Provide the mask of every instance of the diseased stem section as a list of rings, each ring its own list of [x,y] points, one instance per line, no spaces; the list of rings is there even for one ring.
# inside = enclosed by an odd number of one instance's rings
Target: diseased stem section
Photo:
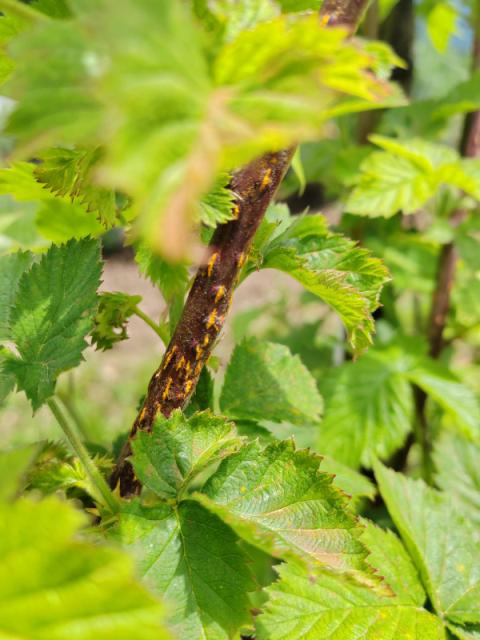
[[[127,458],[131,453],[131,439],[138,430],[150,431],[156,417],[160,413],[168,417],[174,409],[183,408],[191,396],[223,325],[230,305],[232,295],[255,234],[290,164],[294,151],[290,149],[266,154],[234,173],[230,186],[236,197],[234,207],[235,219],[217,227],[210,244],[208,263],[199,268],[186,302],[181,317],[159,367],[151,379],[145,400],[133,426],[129,439],[123,448],[111,479],[111,486],[119,486],[121,496],[126,496],[138,493],[141,487]],[[342,26],[354,32],[369,0],[325,0],[319,15],[323,23],[333,26]]]
[[[224,323],[234,289],[254,237],[267,209],[289,166],[293,153],[292,149],[264,155],[232,175],[231,189],[237,195],[234,210],[237,218],[217,228],[210,243],[208,263],[199,268],[186,302],[180,319],[160,365],[150,381],[145,400],[132,428],[131,437],[139,430],[150,430],[156,417],[160,413],[168,417],[174,409],[184,407],[193,393],[203,367],[207,361]],[[137,493],[140,487],[127,458],[131,454],[130,440],[124,447],[111,479],[112,486],[120,485],[120,493],[125,496]]]

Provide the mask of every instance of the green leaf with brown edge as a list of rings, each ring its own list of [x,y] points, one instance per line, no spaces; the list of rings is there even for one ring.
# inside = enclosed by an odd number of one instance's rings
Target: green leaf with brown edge
[[[210,640],[238,639],[241,626],[250,621],[248,593],[255,588],[248,567],[248,560],[239,546],[237,537],[224,523],[197,503],[188,500],[172,506],[164,504],[156,507],[143,507],[136,500],[124,506],[115,535],[136,560],[137,570],[145,583],[165,601],[169,614],[169,624],[180,640],[196,640],[203,638]]]
[[[196,477],[209,466],[216,464],[236,450],[242,443],[242,439],[237,436],[234,424],[223,417],[214,415],[209,411],[198,412],[189,418],[185,417],[180,410],[175,410],[168,419],[161,415],[157,418],[150,433],[139,431],[132,442],[133,457],[132,462],[136,474],[142,484],[162,498],[176,498],[185,492]]]
[[[306,450],[296,450],[292,440],[272,443],[263,449],[255,440],[223,461],[213,476],[208,480],[200,493],[195,493],[193,497],[207,508],[225,521],[236,533],[250,544],[274,556],[312,567],[325,566],[337,571],[350,572],[360,581],[375,583],[365,559],[368,552],[358,539],[362,530],[348,508],[346,496],[333,485],[333,476],[320,471],[321,457]]]
[[[228,365],[220,398],[220,407],[222,412],[235,418],[258,420],[269,420],[275,422],[289,421],[294,424],[304,424],[318,421],[323,409],[323,401],[317,389],[314,378],[302,363],[299,357],[292,355],[288,348],[283,345],[261,341],[251,338],[237,345]]]

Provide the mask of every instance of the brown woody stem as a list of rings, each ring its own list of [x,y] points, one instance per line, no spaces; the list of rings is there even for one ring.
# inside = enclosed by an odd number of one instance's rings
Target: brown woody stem
[[[128,458],[131,453],[131,439],[138,430],[150,431],[156,418],[160,413],[168,417],[175,409],[184,407],[193,393],[202,370],[210,355],[216,340],[224,324],[234,290],[256,232],[290,164],[294,152],[294,148],[266,154],[234,173],[230,186],[236,197],[234,207],[235,219],[217,227],[209,246],[209,258],[207,264],[199,268],[185,304],[182,315],[160,365],[150,381],[145,401],[134,423],[129,439],[123,448],[111,478],[111,486],[119,486],[121,495],[126,496],[138,493],[141,487]],[[369,0],[326,0],[321,11],[322,20],[329,25],[346,27],[350,32],[354,31]]]

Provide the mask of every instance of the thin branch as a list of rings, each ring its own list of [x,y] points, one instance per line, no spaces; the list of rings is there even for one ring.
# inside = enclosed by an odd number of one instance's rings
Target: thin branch
[[[294,148],[264,155],[236,172],[232,177],[231,188],[236,195],[233,211],[236,215],[235,219],[217,227],[210,244],[208,263],[199,268],[186,302],[181,317],[159,367],[151,379],[145,400],[133,426],[129,439],[123,448],[111,479],[111,485],[115,488],[119,483],[121,495],[126,496],[138,493],[141,487],[128,458],[131,453],[131,439],[138,430],[150,431],[156,417],[160,413],[168,417],[174,409],[184,407],[193,393],[203,367],[209,358],[216,340],[224,324],[233,293],[256,232],[289,166],[294,153]],[[326,0],[320,13],[323,23],[333,26],[343,26],[353,33],[369,0]]]
[[[56,394],[58,398],[61,402],[74,423],[75,423],[77,429],[84,441],[88,441],[90,437],[89,431],[80,415],[77,410],[75,405],[71,398],[69,393],[57,390]]]
[[[118,503],[111,491],[106,481],[90,457],[88,452],[78,436],[69,424],[56,401],[52,397],[47,403],[51,411],[65,435],[74,452],[78,457],[98,494],[98,499],[108,507],[112,513],[116,513],[119,507]]]
[[[163,326],[156,323],[145,313],[137,306],[135,306],[134,313],[138,317],[144,321],[157,335],[162,341],[165,346],[168,344],[168,333]]]

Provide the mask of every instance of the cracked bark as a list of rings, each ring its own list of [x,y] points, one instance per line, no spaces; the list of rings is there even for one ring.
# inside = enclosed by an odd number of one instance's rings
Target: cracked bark
[[[235,219],[217,227],[209,246],[209,258],[207,263],[199,268],[188,296],[181,317],[159,367],[150,380],[146,397],[134,423],[128,440],[122,450],[110,480],[112,488],[119,486],[121,496],[138,495],[141,486],[128,459],[131,453],[131,440],[138,430],[150,431],[156,418],[160,413],[167,417],[176,409],[185,407],[193,392],[203,367],[207,361],[224,323],[234,289],[256,232],[289,166],[294,152],[293,148],[272,153],[268,153],[235,172],[232,177],[231,188],[237,197],[234,205]],[[321,21],[330,26],[342,26],[351,33],[355,30],[369,0],[326,0],[320,12]]]

